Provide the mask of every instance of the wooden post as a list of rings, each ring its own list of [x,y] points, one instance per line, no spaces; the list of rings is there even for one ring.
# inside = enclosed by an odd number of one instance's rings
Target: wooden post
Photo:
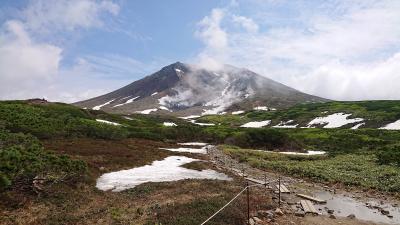
[[[278,205],[279,203],[279,209],[281,205],[281,178],[279,175],[278,182],[279,182],[278,187],[278,192],[279,198],[278,196],[279,201]]]
[[[250,197],[249,199],[250,195],[250,190],[249,183],[247,180],[247,214],[248,224],[250,224]]]

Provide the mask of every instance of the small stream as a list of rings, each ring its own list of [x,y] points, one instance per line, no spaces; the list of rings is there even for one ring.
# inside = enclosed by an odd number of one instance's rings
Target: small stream
[[[318,204],[314,207],[323,214],[328,215],[326,208],[334,210],[334,215],[341,217],[346,217],[351,214],[355,215],[357,219],[361,220],[374,222],[378,223],[393,224],[400,224],[400,207],[395,207],[389,204],[380,204],[380,202],[376,200],[368,200],[364,202],[351,197],[340,194],[334,194],[330,192],[320,190],[322,191],[316,191],[312,194],[316,197],[324,200],[328,200],[326,204]],[[365,204],[368,203],[372,206],[378,206],[383,209],[389,211],[389,215],[393,216],[393,218],[389,218],[388,216],[384,215],[380,212],[378,208],[370,207]]]

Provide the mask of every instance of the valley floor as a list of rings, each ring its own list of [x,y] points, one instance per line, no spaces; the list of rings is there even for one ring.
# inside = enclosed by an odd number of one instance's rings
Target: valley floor
[[[61,154],[68,154],[74,158],[84,160],[88,165],[88,175],[83,177],[79,183],[60,182],[43,184],[40,190],[33,190],[31,186],[21,186],[0,194],[0,224],[154,224],[175,224],[179,225],[200,224],[238,193],[245,186],[245,180],[227,168],[234,167],[240,169],[244,167],[249,175],[262,178],[265,174],[268,180],[274,180],[279,176],[275,173],[261,171],[239,162],[225,154],[220,149],[214,148],[209,151],[209,155],[194,154],[168,151],[158,149],[162,147],[177,147],[176,143],[167,143],[138,139],[126,139],[117,141],[83,138],[72,139],[52,140],[42,142],[46,148]],[[207,160],[214,162],[203,161],[189,164],[184,166],[196,170],[211,169],[224,173],[232,177],[234,181],[200,180],[184,180],[171,182],[153,183],[142,184],[134,188],[119,192],[103,191],[96,189],[96,179],[104,173],[143,166],[172,155],[178,155]],[[266,222],[268,218],[261,215],[263,211],[272,212],[277,208],[276,194],[264,188],[252,188],[250,193],[251,211],[251,216],[258,216],[267,224],[302,224],[317,225],[321,224],[368,225],[378,223],[364,222],[354,219],[343,218],[339,216],[335,219],[330,219],[327,215],[298,217],[294,215],[295,210],[293,203],[299,200],[294,197],[283,196],[283,202],[282,209],[285,215],[269,217],[270,223]],[[247,215],[246,195],[243,195],[214,218],[208,224],[245,224]],[[288,185],[293,191],[297,192],[334,189],[314,184],[308,181],[287,177],[283,177],[282,181]],[[335,191],[349,195],[359,195],[363,198],[364,193],[344,192],[340,188]],[[323,209],[321,213],[326,214]]]

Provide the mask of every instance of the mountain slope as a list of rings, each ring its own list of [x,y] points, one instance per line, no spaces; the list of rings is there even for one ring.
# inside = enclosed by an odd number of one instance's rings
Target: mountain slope
[[[318,97],[306,94],[245,69],[241,69],[231,66],[226,65],[222,68],[217,70],[210,70],[191,65],[178,62],[163,68],[159,71],[153,74],[110,93],[74,104],[78,106],[116,113],[141,113],[146,114],[153,113],[172,114],[181,116],[188,115],[213,114],[240,109],[247,110],[257,106],[266,106],[269,108],[283,108],[300,103],[309,102],[323,102],[327,100]]]

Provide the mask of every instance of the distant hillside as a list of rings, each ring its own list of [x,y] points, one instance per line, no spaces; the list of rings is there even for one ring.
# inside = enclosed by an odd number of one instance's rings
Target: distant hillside
[[[249,70],[226,65],[222,68],[217,70],[211,70],[178,62],[163,68],[159,71],[153,74],[110,93],[87,100],[75,103],[77,106],[116,113],[168,114],[182,116],[195,115],[216,114],[234,110],[248,110],[260,106],[272,108],[285,108],[299,103],[312,102],[324,102],[328,100],[322,98],[306,94],[257,74]]]
[[[213,115],[202,117],[197,121],[208,123],[212,123],[230,126],[240,126],[251,121],[263,121],[268,120],[271,122],[265,127],[292,128],[346,128],[351,128],[355,129],[364,128],[369,128],[400,129],[400,101],[367,101],[345,102],[333,102],[320,103],[300,104],[287,109],[272,111],[258,110],[254,110],[243,112],[232,112],[237,115],[228,114],[223,116],[217,115]]]

